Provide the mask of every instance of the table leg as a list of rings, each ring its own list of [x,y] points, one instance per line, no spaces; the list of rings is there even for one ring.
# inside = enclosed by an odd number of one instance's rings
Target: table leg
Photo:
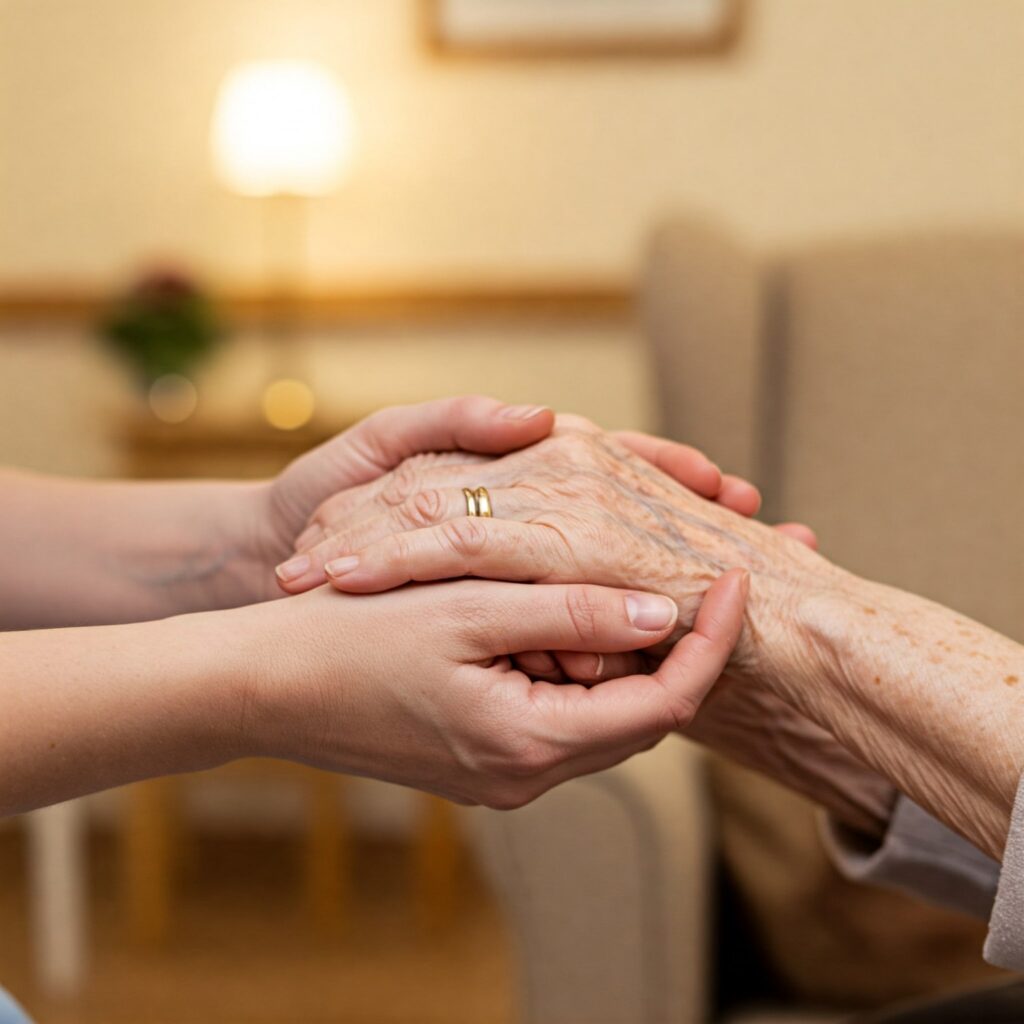
[[[160,778],[132,785],[128,788],[122,838],[122,877],[128,930],[133,939],[142,944],[158,944],[166,938],[169,926],[173,863],[173,815],[174,779]]]
[[[312,919],[323,933],[332,934],[339,932],[347,918],[351,881],[351,863],[350,836],[341,801],[339,776],[327,772],[310,771],[307,783],[307,795],[309,815],[305,839],[305,877],[306,897]]]
[[[30,898],[36,966],[40,986],[48,995],[67,998],[78,993],[83,981],[86,959],[86,864],[84,807],[80,801],[70,801],[30,813],[27,817],[30,875]]]
[[[432,931],[449,927],[454,920],[459,892],[459,874],[462,861],[462,851],[452,805],[439,797],[423,794],[420,801],[421,817],[418,831],[414,841],[414,899],[417,916],[422,929]]]

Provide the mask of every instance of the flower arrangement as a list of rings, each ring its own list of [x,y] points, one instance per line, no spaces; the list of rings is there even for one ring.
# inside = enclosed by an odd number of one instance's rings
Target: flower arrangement
[[[100,334],[131,367],[141,386],[148,391],[157,380],[170,375],[188,377],[217,344],[224,332],[212,301],[193,279],[183,272],[172,269],[161,269],[142,276],[110,305],[98,325]]]

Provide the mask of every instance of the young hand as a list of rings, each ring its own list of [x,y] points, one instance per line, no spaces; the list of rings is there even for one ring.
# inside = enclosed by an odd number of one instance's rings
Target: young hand
[[[428,790],[455,800],[504,808],[519,806],[567,778],[604,769],[657,742],[670,731],[688,724],[724,666],[741,631],[747,575],[735,571],[714,582],[704,597],[694,627],[653,674],[616,679],[594,688],[537,682],[511,665],[510,655],[535,648],[625,651],[664,641],[674,630],[677,612],[674,602],[659,596],[584,585],[531,586],[483,581],[465,581],[407,588],[373,596],[350,597],[324,587],[297,598],[242,610],[252,665],[239,692],[239,754],[283,757],[346,773],[364,774]]]

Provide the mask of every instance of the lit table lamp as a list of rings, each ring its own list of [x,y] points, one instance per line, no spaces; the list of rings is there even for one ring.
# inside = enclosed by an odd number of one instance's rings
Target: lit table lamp
[[[281,313],[274,320],[277,365],[263,397],[263,413],[270,423],[284,430],[302,427],[313,416],[314,404],[311,388],[287,372],[292,363],[289,342],[294,340],[296,315],[306,284],[308,200],[325,195],[335,189],[351,162],[354,145],[354,121],[346,94],[330,72],[309,61],[277,60],[245,64],[228,73],[221,86],[212,120],[211,143],[215,170],[222,183],[237,194],[260,198],[264,208],[266,285]]]

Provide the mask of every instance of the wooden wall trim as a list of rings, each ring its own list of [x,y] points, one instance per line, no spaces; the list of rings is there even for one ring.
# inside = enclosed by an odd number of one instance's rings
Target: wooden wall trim
[[[582,59],[622,59],[646,61],[685,58],[721,57],[735,48],[740,38],[747,15],[748,0],[725,0],[726,11],[719,25],[710,32],[696,35],[686,34],[661,37],[647,35],[601,40],[534,40],[521,42],[465,43],[453,44],[444,38],[439,28],[441,0],[419,0],[420,32],[428,51],[436,58],[467,61],[529,61],[544,60],[578,62]]]
[[[563,320],[629,319],[633,305],[632,284],[614,281],[555,284],[416,286],[385,286],[362,289],[321,289],[301,297],[242,289],[214,289],[214,296],[230,319],[241,323],[288,316],[306,323],[326,325],[352,323],[416,323],[466,319],[540,317]],[[0,284],[0,323],[90,322],[110,301],[111,289],[67,286],[4,287]]]

